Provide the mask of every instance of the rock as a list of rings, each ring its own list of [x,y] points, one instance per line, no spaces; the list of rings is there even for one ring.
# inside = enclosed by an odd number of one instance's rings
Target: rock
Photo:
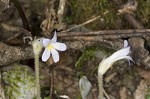
[[[4,68],[2,71],[2,78],[4,82],[5,85],[4,86],[5,94],[7,99],[31,99],[35,98],[35,97],[37,93],[35,78],[35,77],[34,73],[32,69],[25,65],[18,64],[14,64],[14,65],[10,67],[10,65],[8,68]]]

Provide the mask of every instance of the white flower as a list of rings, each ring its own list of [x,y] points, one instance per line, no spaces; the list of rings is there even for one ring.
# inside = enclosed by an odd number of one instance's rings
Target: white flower
[[[82,76],[84,77],[80,78],[79,82],[79,86],[82,99],[87,99],[87,97],[92,87],[91,83],[87,78],[86,76]]]
[[[71,99],[66,95],[61,95],[58,97],[66,99]]]
[[[44,61],[44,62],[48,60],[50,57],[52,53],[52,57],[55,63],[59,61],[59,52],[58,54],[57,50],[61,51],[65,51],[67,47],[66,46],[64,43],[57,42],[57,36],[55,31],[53,38],[51,39],[49,39],[43,38],[43,44],[45,48],[45,49],[42,55],[42,61]]]
[[[130,46],[128,46],[128,43],[125,39],[124,44],[124,48],[120,50],[117,51],[107,58],[103,59],[99,65],[98,72],[99,74],[103,75],[113,64],[115,62],[122,59],[127,59],[129,62],[130,60],[133,61],[133,59],[129,56],[128,55],[130,52]]]

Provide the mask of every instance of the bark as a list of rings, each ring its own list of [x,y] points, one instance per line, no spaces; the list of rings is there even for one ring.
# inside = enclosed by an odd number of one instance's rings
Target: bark
[[[32,50],[32,46],[25,46],[27,47],[23,46],[25,47],[14,46],[10,46],[4,43],[0,42],[0,49],[1,47],[0,52],[0,66],[5,65],[12,63],[16,61],[29,59],[34,57],[33,51]]]

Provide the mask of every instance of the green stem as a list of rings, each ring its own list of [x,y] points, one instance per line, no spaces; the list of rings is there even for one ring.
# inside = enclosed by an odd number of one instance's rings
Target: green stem
[[[35,69],[36,79],[37,93],[37,99],[40,99],[41,95],[40,97],[41,92],[40,87],[39,72],[39,54],[35,54]]]
[[[98,78],[99,90],[99,99],[104,99],[103,92],[103,75],[99,74],[98,73]]]

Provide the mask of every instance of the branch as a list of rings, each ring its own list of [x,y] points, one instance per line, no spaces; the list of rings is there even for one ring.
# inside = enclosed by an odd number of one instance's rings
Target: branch
[[[17,0],[11,0],[14,4],[17,9],[20,16],[22,20],[24,28],[28,30],[29,32],[30,30],[29,23],[28,22],[24,12],[21,6]]]
[[[75,26],[66,30],[62,31],[63,32],[67,32],[78,27],[80,27],[84,25],[88,24],[98,19],[99,18],[100,18],[108,13],[110,11],[107,11],[105,12],[101,15],[95,17],[85,22]]]
[[[83,49],[85,47],[93,45],[105,47],[111,49],[117,50],[122,48],[123,46],[123,40],[120,40],[120,38],[122,39],[123,38],[130,37],[129,40],[130,44],[132,48],[132,54],[134,57],[136,63],[141,64],[145,66],[150,66],[149,60],[150,62],[150,57],[148,51],[145,49],[144,44],[145,40],[141,38],[144,37],[150,36],[150,30],[148,29],[144,31],[145,30],[140,30],[136,29],[138,30],[108,30],[92,32],[82,33],[84,32],[76,32],[68,33],[69,36],[67,36],[64,32],[63,34],[59,33],[58,36],[60,38],[65,41],[66,44],[68,49],[72,49],[77,50]],[[6,65],[12,63],[16,61],[30,59],[34,57],[33,53],[32,46],[21,47],[15,46],[10,46],[3,43],[0,43],[0,49],[1,47],[0,54],[0,66],[2,65]],[[81,33],[86,34],[86,35],[81,36]],[[146,40],[148,43],[150,40]],[[145,45],[148,47],[150,46],[150,45]],[[70,34],[74,34],[75,35],[70,35]],[[80,35],[77,34],[79,33]],[[121,33],[123,34],[120,34]],[[95,35],[92,35],[93,34]]]
[[[20,60],[25,60],[29,59],[34,58],[34,56],[32,46],[26,46],[22,47],[16,46],[11,46],[4,43],[0,42],[0,49],[1,47],[0,54],[0,66],[7,65]],[[67,41],[65,42],[67,46],[67,49],[70,49],[79,50],[85,47],[86,46],[90,46],[94,44],[98,45],[97,46],[101,45],[99,46],[103,46],[114,49],[119,49],[123,46],[122,44],[123,42],[120,43],[117,39],[117,41],[118,42],[114,43],[116,41],[109,42],[111,41],[106,41],[104,40],[99,43],[96,44],[96,42],[85,41],[81,41],[82,40],[78,41]]]
[[[5,44],[1,42],[0,43],[0,49],[1,47],[0,54],[0,66],[5,65],[12,63],[16,61],[29,59],[34,57],[33,50],[32,52],[32,47],[30,46],[25,47],[11,46]]]
[[[95,36],[110,35],[116,35],[114,36],[124,35],[124,37],[128,37],[127,36],[130,35],[129,37],[132,37],[133,35],[133,37],[137,35],[141,36],[146,35],[148,35],[149,37],[150,33],[150,29],[130,29],[126,30],[106,30],[96,31],[92,32],[94,31],[90,32],[68,32],[58,33],[59,38],[60,37],[64,37],[67,36],[65,37],[79,36]]]

